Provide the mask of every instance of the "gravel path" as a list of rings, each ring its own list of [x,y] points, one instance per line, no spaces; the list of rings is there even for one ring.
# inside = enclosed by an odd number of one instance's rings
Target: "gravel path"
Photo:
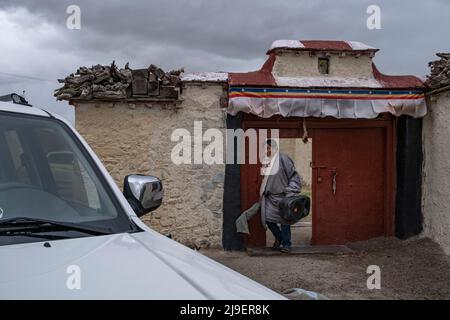
[[[332,299],[450,299],[450,257],[445,255],[439,246],[428,239],[414,239],[403,241],[393,238],[381,238],[368,241],[355,243],[348,245],[356,253],[348,255],[314,255],[296,256],[250,257],[244,252],[227,252],[217,249],[201,250],[202,253],[274,290],[280,292],[296,287],[318,292]],[[381,290],[368,290],[366,285],[367,277],[366,270],[369,265],[378,265],[381,269]]]

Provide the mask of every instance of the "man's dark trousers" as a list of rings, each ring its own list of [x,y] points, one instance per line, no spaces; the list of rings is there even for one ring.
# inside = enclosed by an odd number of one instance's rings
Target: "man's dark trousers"
[[[266,222],[267,225],[270,230],[275,237],[275,238],[281,242],[282,247],[291,247],[291,229],[290,225],[281,225],[281,229],[276,223],[270,222]]]

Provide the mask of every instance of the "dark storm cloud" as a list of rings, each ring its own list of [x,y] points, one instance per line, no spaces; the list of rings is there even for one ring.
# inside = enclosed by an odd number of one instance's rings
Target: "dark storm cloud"
[[[188,0],[174,1],[161,0],[143,1],[0,1],[2,7],[25,7],[33,14],[59,27],[66,36],[73,39],[73,50],[92,52],[114,52],[127,57],[141,60],[140,53],[153,47],[156,51],[154,58],[163,60],[167,53],[172,59],[183,55],[183,51],[192,51],[193,59],[203,60],[203,70],[245,66],[237,61],[261,59],[272,41],[279,38],[296,39],[345,39],[366,41],[391,52],[390,58],[397,59],[401,56],[400,67],[397,63],[387,64],[388,68],[407,70],[410,53],[420,51],[412,57],[420,58],[420,54],[428,54],[435,48],[426,49],[425,46],[439,47],[439,34],[450,26],[447,18],[450,12],[448,1],[378,1],[382,11],[382,30],[371,31],[366,28],[366,8],[375,1],[356,0],[350,1],[263,1],[259,0],[235,1]],[[78,4],[82,11],[82,30],[78,31],[65,30],[66,9],[69,4]],[[218,57],[222,60],[222,65],[216,66],[208,63],[208,59],[202,59],[202,52]],[[425,72],[425,68],[409,67],[412,72]],[[176,61],[154,61],[166,64],[177,65]],[[189,62],[187,58],[181,62]]]
[[[0,17],[7,21],[0,21],[1,27],[8,26],[7,40],[14,48],[3,50],[0,71],[13,72],[51,79],[63,76],[73,71],[81,64],[108,63],[114,59],[120,64],[130,61],[131,67],[147,67],[151,62],[167,68],[185,67],[190,71],[239,71],[257,69],[263,61],[266,50],[274,39],[329,39],[361,41],[381,49],[375,61],[382,71],[388,73],[427,74],[427,62],[433,58],[436,51],[450,51],[447,32],[450,28],[450,1],[353,0],[327,1],[274,0],[270,1],[254,0],[238,1],[226,0],[134,1],[100,0],[10,1],[0,0]],[[68,30],[65,26],[67,16],[66,7],[72,4],[81,6],[82,30]],[[371,3],[381,6],[382,30],[368,30],[366,26],[367,8]],[[12,82],[19,80],[0,75],[0,89],[7,78]],[[32,50],[32,59],[18,50]],[[47,100],[53,102],[51,94],[47,92]],[[20,38],[20,45],[14,42],[16,37]]]

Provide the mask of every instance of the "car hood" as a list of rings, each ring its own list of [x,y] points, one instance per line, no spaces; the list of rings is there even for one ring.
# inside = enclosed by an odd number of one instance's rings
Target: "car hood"
[[[147,231],[131,234],[126,233],[55,241],[49,241],[50,247],[42,242],[4,246],[0,247],[0,299],[283,299],[281,295],[198,253],[153,231]]]

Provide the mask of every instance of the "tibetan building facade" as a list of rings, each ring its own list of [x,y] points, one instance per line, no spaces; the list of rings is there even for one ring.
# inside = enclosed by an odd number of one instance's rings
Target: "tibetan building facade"
[[[404,239],[422,232],[422,205],[421,196],[422,174],[422,119],[427,113],[423,82],[415,76],[390,76],[382,74],[372,62],[378,50],[362,43],[349,41],[312,41],[278,40],[268,49],[266,61],[259,71],[244,73],[179,73],[154,75],[156,69],[141,71],[141,83],[134,82],[134,71],[124,71],[125,86],[119,96],[92,95],[92,86],[85,86],[85,96],[75,95],[62,97],[75,106],[77,128],[97,153],[119,186],[126,174],[135,173],[155,175],[162,179],[166,190],[166,200],[158,210],[143,217],[144,221],[157,230],[193,247],[221,246],[229,250],[237,250],[249,246],[262,246],[266,244],[265,231],[256,219],[250,222],[250,235],[245,237],[236,233],[235,221],[242,211],[258,200],[258,165],[236,164],[173,164],[170,153],[176,143],[171,138],[174,128],[184,128],[193,134],[194,122],[201,121],[204,130],[211,128],[218,129],[225,134],[225,129],[279,129],[281,139],[306,139],[311,146],[311,179],[313,208],[311,244],[339,244],[382,236],[397,236]],[[171,87],[158,92],[154,85]],[[140,95],[134,95],[139,85]]]

